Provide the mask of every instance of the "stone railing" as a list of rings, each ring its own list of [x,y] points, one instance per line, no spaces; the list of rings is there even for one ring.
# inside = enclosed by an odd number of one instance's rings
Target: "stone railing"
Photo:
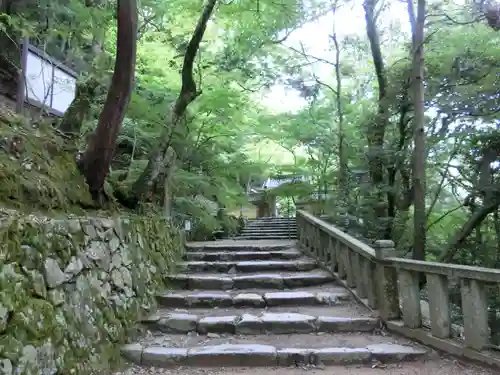
[[[500,285],[500,270],[466,266],[409,260],[395,257],[394,242],[385,240],[376,241],[372,247],[349,235],[332,225],[304,211],[297,211],[297,230],[298,242],[303,250],[320,261],[325,268],[334,273],[338,280],[351,290],[360,301],[372,309],[376,310],[388,329],[448,353],[500,367],[500,354],[490,350],[489,337],[487,288],[492,285],[498,289]],[[463,340],[452,338],[448,285],[458,281],[460,286],[463,316]],[[423,273],[427,281],[430,329],[422,326],[422,313],[419,280]]]

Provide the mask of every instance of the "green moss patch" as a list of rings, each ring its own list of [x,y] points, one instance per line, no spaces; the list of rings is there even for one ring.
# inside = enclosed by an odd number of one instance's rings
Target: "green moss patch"
[[[12,214],[0,221],[0,363],[7,364],[20,374],[58,373],[83,375],[109,372],[111,367],[118,363],[120,346],[127,341],[128,334],[143,315],[155,309],[155,294],[166,287],[163,276],[172,270],[181,257],[183,249],[180,232],[163,219],[155,216],[147,217],[135,216],[107,218],[75,218],[60,220]]]

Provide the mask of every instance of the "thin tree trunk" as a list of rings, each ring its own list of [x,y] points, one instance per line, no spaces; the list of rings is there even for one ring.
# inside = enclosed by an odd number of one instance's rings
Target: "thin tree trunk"
[[[97,129],[91,137],[86,150],[79,164],[89,186],[90,191],[94,199],[98,200],[102,194],[104,183],[110,167],[116,144],[116,140],[130,99],[135,69],[136,55],[137,20],[137,7],[136,0],[118,0],[117,7],[117,48],[115,68],[105,104],[99,118]]]
[[[377,235],[382,231],[382,237],[386,239],[391,239],[391,234],[392,223],[388,222],[387,213],[387,202],[383,191],[385,186],[384,167],[384,139],[388,120],[387,79],[380,43],[378,31],[376,25],[376,17],[375,8],[378,0],[365,0],[363,6],[365,13],[366,26],[367,36],[369,41],[378,84],[378,111],[377,116],[373,121],[368,131],[368,149],[369,168],[371,183],[375,191],[376,202],[373,205],[374,218],[377,222],[377,226],[372,234]]]
[[[412,182],[414,198],[414,220],[413,259],[420,260],[425,260],[426,232],[426,221],[427,217],[426,213],[425,190],[425,161],[426,157],[425,144],[425,133],[424,129],[425,123],[424,82],[424,45],[425,0],[418,0],[416,19],[413,8],[413,0],[408,0],[408,11],[412,27],[413,53],[413,80],[412,84],[413,88],[414,112],[413,126],[414,132],[414,148],[412,168]]]
[[[194,60],[198,51],[206,29],[207,24],[215,7],[217,0],[209,0],[205,6],[202,14],[199,19],[190,41],[186,50],[181,76],[182,80],[182,85],[181,90],[171,111],[166,129],[162,135],[159,143],[151,154],[147,166],[137,180],[133,183],[130,202],[135,205],[141,200],[145,198],[155,184],[165,163],[169,147],[175,130],[184,117],[188,105],[196,99],[201,93],[197,88],[193,75],[193,70]]]

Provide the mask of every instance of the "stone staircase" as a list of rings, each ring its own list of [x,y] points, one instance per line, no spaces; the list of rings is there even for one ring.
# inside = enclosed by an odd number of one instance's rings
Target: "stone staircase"
[[[427,355],[428,351],[404,339],[391,336],[381,329],[378,317],[355,301],[349,292],[337,284],[331,274],[320,269],[314,260],[303,256],[296,248],[294,241],[263,240],[259,241],[225,240],[210,242],[188,244],[185,260],[179,266],[182,273],[167,276],[175,290],[157,296],[160,308],[155,314],[142,321],[145,331],[139,342],[123,346],[122,353],[127,359],[140,366],[168,367],[187,366],[197,367],[302,366],[345,365],[374,367],[382,363],[407,361]]]
[[[249,220],[239,236],[234,239],[240,240],[284,240],[297,239],[296,221],[294,217],[266,217],[264,218],[258,218]]]

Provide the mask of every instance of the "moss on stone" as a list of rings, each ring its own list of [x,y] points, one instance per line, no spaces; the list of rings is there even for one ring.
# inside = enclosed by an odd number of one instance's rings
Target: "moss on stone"
[[[55,363],[59,373],[74,373],[85,375],[109,371],[109,367],[119,363],[119,348],[127,339],[134,326],[144,314],[156,308],[155,294],[165,286],[162,276],[173,270],[184,250],[179,231],[163,219],[155,216],[147,217],[135,215],[127,217],[56,220],[32,216],[28,217],[12,214],[0,226],[0,305],[9,311],[10,317],[1,335],[0,346],[0,358],[10,359],[15,368],[22,369],[27,374],[42,374],[43,367]],[[53,350],[52,359],[45,364],[37,362],[31,363],[29,353],[42,351],[48,346]],[[52,272],[65,277],[55,277],[47,274],[47,261],[50,257]]]

